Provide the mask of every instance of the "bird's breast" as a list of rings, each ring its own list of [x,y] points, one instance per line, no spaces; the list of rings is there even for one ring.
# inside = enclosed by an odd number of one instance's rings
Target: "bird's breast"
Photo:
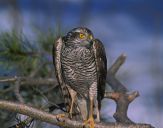
[[[62,57],[61,61],[62,61],[63,72],[67,78],[76,80],[91,81],[97,79],[96,76],[96,66],[95,59],[94,55],[92,51],[86,48],[85,48],[81,47],[83,48],[79,48],[73,49],[65,48],[62,53]]]

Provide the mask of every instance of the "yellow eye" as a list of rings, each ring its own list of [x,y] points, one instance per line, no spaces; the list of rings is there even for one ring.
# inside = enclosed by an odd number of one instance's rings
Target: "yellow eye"
[[[79,36],[81,40],[82,39],[85,38],[85,35],[81,33],[80,34]]]

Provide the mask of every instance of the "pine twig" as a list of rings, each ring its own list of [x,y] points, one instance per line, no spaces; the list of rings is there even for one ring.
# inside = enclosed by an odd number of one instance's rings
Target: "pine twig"
[[[20,103],[24,103],[24,100],[20,93],[20,80],[19,79],[15,82],[14,93],[17,99]]]

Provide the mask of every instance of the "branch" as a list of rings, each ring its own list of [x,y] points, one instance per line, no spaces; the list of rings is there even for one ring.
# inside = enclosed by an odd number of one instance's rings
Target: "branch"
[[[106,92],[105,94],[105,98],[109,98],[114,100],[116,102],[116,106],[117,105],[115,114],[113,115],[117,122],[124,123],[134,123],[134,122],[130,120],[127,116],[127,112],[129,104],[137,97],[139,96],[139,92],[135,91],[136,92],[133,92],[129,94],[120,93],[116,92]]]
[[[25,127],[30,125],[34,120],[33,118],[28,116],[26,119],[21,121],[16,124],[9,127],[10,128],[18,128],[16,127],[21,128],[25,128]],[[50,113],[54,111],[55,109],[59,109],[63,111],[64,112],[65,112],[67,111],[63,110],[64,104],[65,103],[60,103],[62,104],[55,104],[51,106],[47,106],[40,108],[43,110],[45,110],[49,109],[48,113],[49,111]]]
[[[77,121],[73,121],[69,119],[64,117],[64,118],[57,115],[50,114],[41,110],[37,109],[33,107],[22,104],[16,103],[5,101],[0,100],[0,109],[6,110],[9,111],[18,113],[29,116],[36,119],[55,125],[63,127],[76,128],[80,128],[87,127],[89,126],[85,126],[84,123]],[[99,124],[95,124],[95,128],[119,128],[123,127],[130,128],[154,128],[150,125],[144,124],[128,124],[106,123],[97,123]]]
[[[1,109],[9,111],[18,113],[29,116],[36,119],[52,124],[60,126],[64,126],[66,123],[66,126],[71,127],[73,127],[74,122],[77,127],[82,126],[82,123],[75,122],[70,120],[66,118],[61,118],[52,114],[50,114],[41,110],[35,108],[30,106],[28,106],[24,104],[16,103],[5,101],[0,100],[0,109]]]
[[[126,60],[126,56],[123,54],[121,54],[109,69],[107,73],[107,77],[106,81],[112,88],[115,92],[121,92],[126,93],[128,91],[126,87],[118,80],[116,79],[115,75],[119,69],[125,61]]]
[[[19,102],[24,103],[24,100],[20,93],[20,80],[19,79],[15,82],[14,93],[16,97]]]
[[[116,103],[116,111],[114,115],[113,116],[117,122],[122,123],[135,123],[129,119],[127,115],[127,112],[129,104],[137,97],[139,96],[139,92],[136,91],[132,93],[128,94],[127,95],[128,90],[127,89],[115,76],[117,72],[125,61],[126,60],[126,56],[123,54],[121,54],[109,69],[108,71],[107,78],[106,82],[107,81],[114,91],[115,92],[106,92],[105,94],[105,98],[113,99]]]
[[[38,78],[24,77],[20,77],[14,76],[16,77],[1,77],[0,80],[1,83],[8,82],[13,83],[19,80],[20,81],[20,85],[27,85],[31,86],[42,85],[53,85],[57,86],[58,84],[57,80],[53,78]]]
[[[119,69],[121,65],[125,62],[126,58],[126,55],[125,54],[121,54],[114,63],[109,69],[108,72],[111,74],[115,75]]]

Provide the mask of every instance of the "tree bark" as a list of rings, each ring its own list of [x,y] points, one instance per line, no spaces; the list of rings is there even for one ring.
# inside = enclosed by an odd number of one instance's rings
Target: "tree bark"
[[[84,128],[82,127],[89,128],[83,122],[75,121],[69,119],[65,117],[61,117],[58,115],[49,114],[49,113],[43,111],[30,106],[24,105],[26,104],[19,103],[15,103],[7,101],[0,100],[0,109],[6,110],[9,111],[18,113],[29,116],[35,119],[55,125],[67,128]],[[95,126],[95,128],[124,128],[155,128],[150,125],[146,124],[131,124],[113,123],[96,123]]]

